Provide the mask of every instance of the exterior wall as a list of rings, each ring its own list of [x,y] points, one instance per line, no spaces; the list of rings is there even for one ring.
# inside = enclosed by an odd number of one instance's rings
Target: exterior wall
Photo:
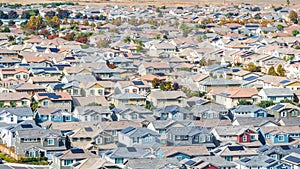
[[[149,99],[152,102],[153,106],[158,107],[164,107],[170,105],[177,105],[182,107],[186,107],[186,99],[184,98],[174,99],[170,99],[160,100],[162,99],[157,100],[156,98],[150,96]]]
[[[140,104],[145,105],[146,103],[146,99],[131,99],[127,100],[129,99],[124,100],[118,99],[114,99],[112,100],[114,105],[117,106],[121,104],[131,104],[136,105]]]
[[[69,112],[71,112],[72,101],[52,101],[48,99],[44,99],[39,101],[39,106],[42,107],[48,107],[59,108],[63,110],[65,110]],[[45,105],[45,102],[48,102],[48,105]]]
[[[289,143],[289,136],[286,134],[279,134],[277,135],[270,135],[270,139],[273,143],[277,144],[276,143],[280,144],[281,143]],[[283,136],[283,140],[279,140],[279,136],[283,135],[281,136]]]
[[[14,102],[16,102],[16,107],[30,107],[31,101],[30,99],[23,99],[19,100],[15,100]],[[10,101],[4,100],[6,101],[1,101],[4,103],[3,107],[11,107]]]
[[[12,79],[23,80],[25,81],[29,79],[29,73],[23,72],[19,72],[19,73],[11,75],[9,74],[4,74],[0,73],[0,78],[4,80]]]

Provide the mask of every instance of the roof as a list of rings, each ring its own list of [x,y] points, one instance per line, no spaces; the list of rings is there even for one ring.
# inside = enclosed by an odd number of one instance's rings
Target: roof
[[[293,96],[293,95],[292,91],[288,88],[265,88],[261,90],[268,96],[270,97],[274,96],[272,97],[287,96]]]
[[[244,166],[251,167],[267,167],[272,166],[277,163],[279,162],[271,157],[264,155],[259,155],[257,156],[241,158],[235,162]]]
[[[80,159],[80,160],[90,158],[100,158],[100,157],[88,151],[88,150],[76,148],[71,148],[71,149],[65,152],[60,156],[58,158],[62,160],[73,159],[73,160]]]
[[[226,89],[219,93],[218,95],[225,96],[223,97],[236,98],[250,98],[255,95],[258,95],[258,90],[255,88],[226,88]]]
[[[134,169],[141,169],[139,168],[148,169],[160,169],[164,167],[165,166],[170,166],[170,165],[178,167],[180,166],[179,161],[175,158],[144,158],[142,159],[129,159],[126,164],[127,167]]]
[[[143,68],[152,68],[150,67],[155,68],[165,68],[169,69],[170,67],[168,63],[164,62],[145,62],[141,64],[145,67]]]
[[[123,94],[114,95],[113,98],[118,99],[146,99],[146,96],[140,95],[133,93],[121,93]]]
[[[97,103],[102,105],[103,106],[109,106],[109,103],[108,102],[104,96],[87,96],[85,97],[72,97],[73,99],[74,106],[85,106],[91,103]]]
[[[168,157],[169,156],[176,155],[174,154],[180,153],[185,154],[191,156],[199,156],[199,155],[203,156],[207,155],[208,157],[210,154],[210,153],[207,149],[205,145],[199,145],[195,146],[169,146],[161,147],[161,149],[163,152],[164,156]]]
[[[213,86],[230,85],[238,85],[242,84],[238,81],[231,80],[222,78],[218,79],[213,79],[205,81],[202,81],[198,84],[202,85]]]
[[[30,100],[31,98],[31,96],[29,94],[25,93],[20,93],[16,92],[18,93],[0,93],[0,101],[15,101],[19,100],[26,99]]]
[[[13,115],[20,116],[33,116],[33,112],[32,112],[31,108],[21,107],[16,107],[14,108],[0,108],[0,114],[2,114],[4,112],[8,112]]]
[[[120,147],[114,150],[113,151],[109,156],[111,157],[109,158],[120,158],[118,157],[127,158],[143,158],[148,157],[152,154],[143,148],[137,147]]]
[[[243,133],[247,130],[249,129],[253,131],[257,131],[256,130],[251,128],[252,127],[244,126],[218,126],[213,129],[219,134],[217,135],[224,136],[235,136],[239,135]]]
[[[176,99],[181,97],[185,98],[187,97],[185,93],[181,91],[152,91],[151,93],[152,97],[153,97],[159,100],[160,99]]]

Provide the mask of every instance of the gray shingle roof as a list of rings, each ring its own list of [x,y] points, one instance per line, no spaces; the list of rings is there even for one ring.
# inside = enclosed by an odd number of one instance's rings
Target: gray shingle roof
[[[262,89],[265,93],[267,96],[272,96],[276,97],[281,96],[293,96],[293,94],[291,90],[287,88],[264,88],[266,89]]]

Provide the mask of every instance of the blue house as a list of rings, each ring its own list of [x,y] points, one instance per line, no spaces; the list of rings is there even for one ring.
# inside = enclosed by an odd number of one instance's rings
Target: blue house
[[[278,126],[274,127],[274,126],[272,127],[262,127],[258,129],[259,136],[259,140],[265,145],[265,144],[270,145],[282,145],[289,144],[293,145],[293,141],[296,144],[295,138],[300,138],[300,127],[298,126]]]
[[[47,121],[56,122],[74,122],[75,120],[75,119],[72,114],[61,109],[53,108],[38,108],[35,112],[35,119],[38,123],[42,123]]]

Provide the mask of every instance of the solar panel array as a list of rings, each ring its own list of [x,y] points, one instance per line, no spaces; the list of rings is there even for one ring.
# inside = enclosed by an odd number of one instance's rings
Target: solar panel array
[[[286,157],[285,159],[292,162],[296,163],[300,163],[300,158],[293,156],[289,155],[291,156]]]
[[[251,160],[252,159],[246,158],[242,158],[244,159],[239,160],[245,163]]]
[[[186,164],[190,166],[196,163],[195,161],[191,160],[188,161],[184,164]]]
[[[242,146],[228,146],[228,149],[231,151],[243,151],[244,149],[244,147]]]
[[[30,124],[21,124],[21,127],[24,128],[32,128],[34,127]]]
[[[265,162],[269,164],[275,161],[274,159],[269,159],[265,161]]]
[[[126,128],[122,130],[121,129],[121,133],[126,134],[131,131],[135,129],[136,128],[130,126]]]
[[[86,132],[93,132],[93,129],[90,127],[86,127],[84,128]]]
[[[84,150],[83,149],[75,148],[71,148],[71,152],[75,154],[84,153]]]
[[[136,148],[134,147],[127,147],[128,152],[137,152]]]
[[[278,110],[284,106],[285,105],[279,104],[275,105],[275,106],[270,109],[272,110]]]

